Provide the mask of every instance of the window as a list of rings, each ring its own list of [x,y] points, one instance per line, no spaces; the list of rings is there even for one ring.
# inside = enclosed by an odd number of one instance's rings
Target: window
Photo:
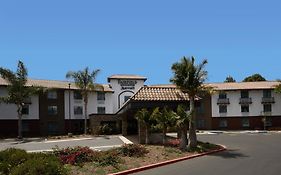
[[[242,127],[249,127],[250,126],[249,119],[247,118],[243,118],[242,121]]]
[[[265,112],[271,112],[272,110],[272,105],[270,104],[265,104],[263,105],[264,111]]]
[[[97,113],[100,114],[105,114],[105,107],[98,107],[97,109]]]
[[[219,95],[219,99],[226,99],[227,98],[227,94],[223,92],[222,91]]]
[[[131,96],[124,96],[124,103],[129,100]]]
[[[82,95],[80,91],[74,91],[74,95],[73,93],[74,97],[74,99],[77,100],[82,100]]]
[[[272,97],[271,90],[263,90],[263,96],[264,98],[268,98]]]
[[[81,106],[74,106],[74,115],[83,115],[83,107]]]
[[[29,105],[24,105],[22,109],[22,114],[24,115],[28,115],[29,113]]]
[[[242,105],[241,108],[241,112],[249,112],[249,105]]]
[[[241,91],[241,98],[249,98],[249,91],[245,90]]]
[[[195,103],[195,106],[196,112],[201,114],[204,113],[204,103],[201,101],[199,101]]]
[[[225,105],[220,105],[219,108],[219,113],[227,113],[227,106]]]
[[[55,91],[48,91],[47,96],[48,99],[57,99],[57,92]]]
[[[97,100],[103,100],[104,102],[105,98],[105,93],[103,92],[97,92]]]
[[[227,120],[225,119],[221,119],[219,122],[219,127],[224,128],[228,127],[227,126]]]
[[[57,112],[57,106],[48,106],[48,115],[57,115],[58,110]]]

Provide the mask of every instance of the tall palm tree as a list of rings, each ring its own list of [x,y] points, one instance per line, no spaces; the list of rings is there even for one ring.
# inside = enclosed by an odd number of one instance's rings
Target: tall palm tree
[[[1,97],[0,101],[7,103],[14,104],[17,106],[18,124],[18,139],[22,139],[22,110],[23,108],[26,104],[26,100],[31,96],[35,94],[39,91],[39,87],[31,86],[26,86],[27,82],[27,77],[28,73],[26,68],[23,63],[24,62],[18,61],[17,71],[15,72],[5,68],[0,68],[0,76],[8,82],[7,91],[8,89],[8,96],[4,97]]]
[[[182,91],[187,93],[189,96],[190,106],[190,110],[189,131],[189,138],[188,149],[193,148],[197,146],[196,124],[196,119],[194,113],[194,108],[195,98],[197,94],[198,96],[201,92],[206,90],[205,86],[203,84],[205,81],[207,77],[207,72],[208,71],[204,70],[206,63],[207,65],[207,61],[205,58],[200,64],[196,65],[195,64],[195,58],[193,57],[189,58],[183,57],[180,61],[173,64],[171,68],[174,74],[173,79],[172,77],[171,82],[177,85]]]
[[[84,116],[84,134],[87,134],[87,126],[88,110],[87,112],[88,99],[89,93],[94,90],[97,85],[95,85],[96,76],[97,76],[100,71],[99,69],[94,70],[91,72],[87,66],[84,70],[76,71],[78,72],[70,71],[66,74],[66,78],[69,78],[74,80],[76,86],[80,89],[82,97],[83,97],[85,113]]]
[[[156,120],[156,121],[158,125],[162,130],[163,137],[162,140],[163,145],[165,145],[167,140],[166,135],[168,127],[170,127],[174,126],[176,119],[177,114],[173,112],[174,111],[167,109],[165,106],[164,108],[161,112],[159,109],[159,107],[158,107],[154,109],[151,115],[152,119]]]
[[[142,109],[138,111],[137,112],[135,116],[138,121],[143,123],[145,127],[145,144],[149,144],[149,138],[151,123],[151,115],[149,111],[145,108]]]

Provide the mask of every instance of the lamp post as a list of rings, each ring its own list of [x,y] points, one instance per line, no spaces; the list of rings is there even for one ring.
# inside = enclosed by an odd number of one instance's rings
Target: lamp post
[[[69,115],[68,130],[68,135],[71,136],[72,136],[71,129],[71,86],[70,88],[71,84],[70,82],[68,85],[69,91],[68,95],[69,99]]]

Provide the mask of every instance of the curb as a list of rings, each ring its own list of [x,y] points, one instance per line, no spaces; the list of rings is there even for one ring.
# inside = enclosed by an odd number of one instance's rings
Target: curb
[[[224,151],[226,150],[226,147],[223,145],[219,145],[221,148],[207,152],[193,155],[192,156],[188,156],[175,159],[162,162],[153,164],[140,167],[115,173],[109,174],[107,175],[125,175],[133,173],[135,173],[150,169],[167,165],[182,161],[191,159],[199,157],[206,155],[208,155]]]

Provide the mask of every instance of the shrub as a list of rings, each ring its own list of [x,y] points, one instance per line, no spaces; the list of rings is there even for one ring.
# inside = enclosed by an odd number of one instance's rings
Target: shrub
[[[58,159],[54,159],[54,157],[50,156],[52,157],[45,156],[41,157],[38,155],[37,155],[32,158],[19,165],[12,169],[10,174],[13,175],[42,175],[40,174],[49,175],[62,175],[66,174],[66,171],[61,164]]]
[[[124,156],[133,157],[141,157],[148,153],[148,150],[143,146],[139,144],[127,144],[123,145],[120,149],[119,147],[119,153]]]
[[[112,129],[109,125],[110,124],[103,124],[101,127],[101,133],[105,135],[109,135],[112,134],[113,130]]]
[[[54,153],[61,161],[64,164],[79,165],[85,162],[90,162],[95,154],[97,154],[97,151],[92,150],[88,147],[81,147],[77,146],[79,147],[60,149],[62,150],[56,149],[58,148],[54,149]]]
[[[120,164],[121,159],[118,155],[118,152],[115,150],[111,150],[107,151],[99,152],[93,157],[93,161],[97,163],[98,165],[103,166],[111,166],[109,165],[116,166],[119,162]]]
[[[167,141],[165,145],[166,146],[175,147],[179,147],[180,141],[180,139],[171,139]]]
[[[12,148],[10,148],[0,152],[0,174],[9,174],[9,173],[13,167],[17,166],[21,164],[27,160],[28,159],[28,155],[26,151],[24,150]]]

